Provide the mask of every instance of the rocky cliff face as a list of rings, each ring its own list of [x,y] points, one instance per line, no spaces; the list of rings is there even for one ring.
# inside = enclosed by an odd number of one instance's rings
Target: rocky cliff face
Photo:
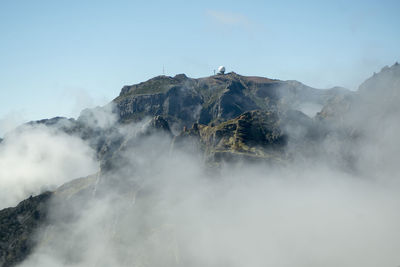
[[[147,116],[162,115],[172,127],[174,124],[179,132],[183,126],[189,127],[196,122],[206,125],[212,123],[217,124],[236,117],[247,111],[258,110],[301,109],[304,104],[325,105],[331,97],[349,93],[344,89],[335,88],[328,90],[320,90],[309,87],[295,81],[282,81],[259,77],[252,77],[242,76],[235,73],[231,73],[224,75],[217,75],[205,78],[193,79],[187,77],[183,74],[172,77],[161,76],[153,78],[146,82],[131,86],[125,86],[118,97],[114,100],[121,122],[137,121]]]
[[[205,156],[210,163],[218,163],[225,160],[231,161],[244,160],[258,161],[261,160],[276,163],[284,161],[287,157],[287,152],[286,148],[289,142],[296,142],[296,138],[290,134],[290,131],[302,123],[301,127],[312,130],[312,120],[302,113],[298,111],[291,110],[279,113],[274,111],[268,111],[256,110],[246,112],[235,118],[221,123],[217,125],[210,125],[194,124],[190,129],[186,129],[174,138],[174,146],[183,149],[186,147],[193,147],[193,143],[199,149],[203,151]],[[192,146],[188,145],[190,142]]]

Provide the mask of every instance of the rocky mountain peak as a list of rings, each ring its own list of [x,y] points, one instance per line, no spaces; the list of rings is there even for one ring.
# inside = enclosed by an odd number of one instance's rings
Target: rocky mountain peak
[[[183,74],[179,74],[173,77],[165,76],[158,76],[142,83],[123,87],[119,96],[113,101],[116,105],[121,122],[138,121],[147,116],[152,116],[162,115],[173,129],[180,129],[184,126],[189,127],[196,122],[203,124],[218,123],[235,117],[247,111],[257,110],[302,109],[303,105],[309,103],[322,106],[333,96],[340,94],[346,94],[347,90],[321,90],[312,88],[296,81],[285,81],[253,76],[244,76],[231,72],[226,74],[220,74],[202,78],[190,78]]]
[[[368,79],[359,86],[359,91],[362,92],[369,92],[373,90],[380,89],[380,91],[389,88],[400,88],[400,66],[396,61],[396,63],[391,66],[392,67],[387,66],[383,67],[380,72],[376,73],[375,73]]]

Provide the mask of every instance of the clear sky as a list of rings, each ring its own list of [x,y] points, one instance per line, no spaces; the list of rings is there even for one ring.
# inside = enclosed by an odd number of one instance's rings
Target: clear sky
[[[164,64],[166,76],[184,73],[192,77],[210,76],[219,65],[225,65],[227,69],[245,75],[256,75],[285,80],[294,79],[316,88],[328,88],[336,85],[354,89],[375,71],[400,60],[400,1],[360,1],[206,1],[129,1],[111,0],[107,1],[71,0],[0,0],[0,135],[13,124],[29,120],[60,116],[77,117],[82,108],[105,104],[118,95],[123,85],[141,82],[162,73]]]

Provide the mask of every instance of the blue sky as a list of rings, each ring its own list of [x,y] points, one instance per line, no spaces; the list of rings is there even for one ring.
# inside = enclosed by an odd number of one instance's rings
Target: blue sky
[[[137,83],[161,74],[164,64],[166,74],[171,76],[182,72],[192,77],[210,76],[219,65],[225,65],[227,69],[245,75],[256,75],[285,80],[294,79],[316,88],[326,88],[338,85],[354,89],[375,71],[400,60],[400,1],[185,1],[92,1],[0,0],[0,131],[0,135],[14,124],[29,120],[60,116],[76,117],[83,108],[104,104],[116,97],[123,85]]]

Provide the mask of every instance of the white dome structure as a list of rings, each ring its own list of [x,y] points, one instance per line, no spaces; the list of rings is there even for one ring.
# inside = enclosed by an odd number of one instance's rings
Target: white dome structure
[[[220,66],[218,69],[218,74],[224,74],[225,72],[225,67],[224,66]]]

